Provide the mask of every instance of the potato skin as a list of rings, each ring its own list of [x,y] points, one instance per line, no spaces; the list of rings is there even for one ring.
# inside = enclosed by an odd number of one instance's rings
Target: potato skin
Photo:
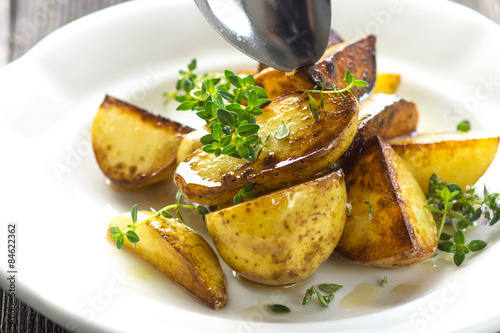
[[[360,103],[358,126],[356,134],[348,150],[344,155],[345,158],[350,155],[358,153],[363,144],[373,137],[378,135],[381,139],[386,140],[409,134],[417,130],[419,115],[416,104],[412,102],[395,95],[383,94],[372,94]]]
[[[429,179],[434,172],[439,178],[449,183],[455,183],[463,189],[468,185],[474,185],[486,171],[495,157],[499,143],[499,137],[487,133],[475,132],[460,133],[456,132],[449,133],[424,133],[401,137],[389,141],[394,150],[400,155],[414,175],[424,192],[428,191]]]
[[[224,276],[217,256],[210,246],[200,235],[184,224],[174,219],[167,219],[163,217],[158,217],[138,227],[136,232],[140,239],[135,248],[132,243],[125,239],[125,246],[151,263],[173,280],[177,284],[214,309],[219,309],[225,306],[227,302],[227,295]],[[128,224],[132,223],[130,212],[114,217],[108,227],[117,226],[122,230],[126,230]],[[138,215],[138,220],[142,220],[148,217],[153,213],[146,211],[141,211]],[[107,236],[112,236],[108,229]]]
[[[273,99],[283,94],[291,92],[300,91],[300,85],[286,77],[286,72],[281,71],[270,67],[268,67],[255,75],[255,86],[261,86],[265,90],[267,94],[269,99]]]
[[[217,156],[198,150],[190,155],[187,159],[180,163],[174,176],[174,181],[179,189],[189,201],[223,207],[232,203],[234,197],[247,183],[254,183],[255,187],[252,193],[258,196],[283,188],[286,183],[296,184],[304,181],[333,164],[346,150],[355,134],[358,115],[358,103],[351,95],[345,99],[337,94],[325,94],[325,109],[320,110],[319,119],[315,121],[308,107],[308,99],[301,93],[290,93],[277,98],[264,108],[264,113],[257,118],[257,124],[261,125],[259,134],[263,139],[270,135],[267,145],[260,157],[252,162],[224,155]],[[277,141],[273,134],[283,121],[286,123],[290,131],[289,137]],[[319,96],[315,96],[319,104]]]
[[[178,146],[185,135],[193,130],[191,128],[165,118],[152,114],[147,111],[112,97],[106,96],[94,119],[92,129],[92,140],[94,153],[99,167],[114,186],[123,189],[133,189],[145,186],[170,178],[175,168],[175,162]]]
[[[346,88],[346,84],[344,80],[345,76],[345,72],[348,68],[357,79],[366,81],[369,84],[365,87],[355,87],[350,90],[361,100],[368,96],[373,91],[376,81],[375,36],[370,35],[354,42],[337,44],[330,51],[332,54],[324,59],[317,62],[315,65],[301,68],[291,73],[287,73],[287,77],[295,81],[305,90],[312,89],[323,86],[323,80],[325,77],[325,90],[332,90],[333,85],[338,89]]]
[[[359,154],[344,162],[342,166],[346,174],[346,183],[348,199],[352,206],[352,212],[347,218],[344,232],[338,245],[336,251],[345,258],[351,261],[362,264],[385,267],[406,266],[420,262],[430,257],[435,251],[437,247],[437,229],[432,215],[424,206],[428,204],[425,196],[418,184],[402,160],[387,143],[383,142],[379,137],[374,137],[367,142]],[[373,204],[373,218],[369,214],[369,206],[366,201]]]
[[[338,242],[344,228],[346,213],[346,197],[344,177],[340,170],[310,181],[272,193],[247,202],[214,212],[206,215],[206,225],[221,258],[240,275],[255,282],[271,285],[282,285],[296,282],[305,278],[311,274],[330,256]]]
[[[401,80],[400,74],[384,73],[377,73],[376,83],[373,92],[374,94],[378,93],[393,94],[398,90]]]
[[[198,129],[193,131],[185,136],[181,142],[178,149],[177,154],[177,165],[186,159],[190,155],[195,151],[203,147],[203,145],[200,140],[202,136],[209,134],[208,126],[204,125]]]

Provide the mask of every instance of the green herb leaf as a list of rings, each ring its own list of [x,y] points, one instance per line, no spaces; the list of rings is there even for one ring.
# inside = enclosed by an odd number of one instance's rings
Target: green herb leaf
[[[460,252],[456,252],[454,255],[453,259],[456,266],[461,266],[465,259],[465,254]]]
[[[461,132],[467,132],[471,130],[471,125],[469,121],[467,120],[465,120],[461,122],[457,125],[457,130]]]
[[[207,208],[203,205],[197,205],[196,208],[196,212],[201,215],[207,214],[209,212]]]
[[[318,120],[319,116],[319,108],[317,103],[315,99],[313,98],[309,92],[308,91],[309,103],[309,107],[315,120]]]
[[[482,250],[483,249],[487,246],[487,243],[481,240],[472,240],[467,246],[468,249],[473,252],[477,252]]]
[[[126,234],[128,240],[135,245],[140,240],[138,236],[134,231],[130,230],[128,230]]]
[[[177,198],[175,198],[178,203],[181,199],[182,197],[182,192],[178,191],[177,190],[176,197]]]
[[[457,230],[454,237],[455,243],[458,245],[464,245],[465,243],[465,238],[464,234],[462,230]]]
[[[118,249],[122,249],[124,245],[124,238],[122,234],[117,240],[116,245]]]
[[[120,234],[123,232],[116,226],[111,227],[109,228],[109,232],[114,235],[116,234]]]
[[[168,212],[166,211],[161,211],[161,215],[166,218],[171,219],[174,217]]]
[[[135,225],[135,223],[137,220],[137,212],[138,208],[136,203],[132,208],[131,211],[131,215],[132,221]]]
[[[456,248],[456,245],[452,243],[454,242],[449,241],[445,241],[438,244],[438,248],[442,251],[452,253],[450,252],[455,252]]]
[[[302,304],[303,305],[309,306],[311,298],[311,297],[314,293],[312,289],[314,287],[309,288],[311,289],[307,289],[305,295],[303,299]]]
[[[289,129],[283,120],[282,119],[282,123],[275,132],[275,137],[277,140],[281,140],[285,138],[289,135],[290,132]]]
[[[387,277],[385,275],[384,278],[381,279],[381,286],[384,287],[387,285],[388,281]]]
[[[333,284],[321,284],[317,287],[323,291],[328,293],[332,293],[338,291],[341,287],[342,289],[343,285]]]
[[[260,126],[255,124],[246,124],[242,125],[238,128],[237,133],[242,136],[249,136],[255,134],[259,131]]]
[[[283,314],[290,313],[291,311],[287,306],[279,304],[271,304],[273,305],[268,305],[268,309],[272,312],[278,314]]]

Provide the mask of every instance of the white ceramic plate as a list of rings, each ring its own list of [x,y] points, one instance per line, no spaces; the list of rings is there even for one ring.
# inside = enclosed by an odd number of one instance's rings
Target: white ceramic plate
[[[106,93],[195,126],[195,120],[163,104],[162,92],[173,87],[178,69],[184,68],[192,58],[197,58],[201,71],[254,68],[255,64],[230,46],[209,27],[192,2],[160,0],[124,3],[76,21],[49,36],[21,59],[0,70],[0,140],[2,147],[1,236],[5,244],[8,223],[17,223],[17,296],[65,327],[76,331],[177,332],[215,331],[220,332],[302,332],[306,331],[391,332],[495,331],[500,329],[499,289],[496,284],[500,246],[496,243],[499,227],[478,227],[474,232],[490,242],[486,250],[470,258],[462,267],[456,268],[445,254],[415,267],[397,270],[380,269],[353,265],[334,255],[310,278],[290,288],[259,287],[237,279],[224,263],[230,301],[226,308],[216,312],[197,302],[150,266],[128,252],[117,250],[104,236],[109,220],[117,213],[129,210],[137,202],[142,209],[162,206],[172,200],[174,185],[160,184],[138,192],[118,192],[108,186],[93,157],[89,137],[93,116]],[[473,129],[499,133],[500,113],[500,28],[480,15],[450,2],[431,0],[425,1],[335,0],[333,25],[347,40],[370,32],[378,35],[378,62],[380,70],[401,73],[404,80],[399,94],[418,103],[421,113],[421,130],[453,130],[461,119],[471,119]],[[344,284],[328,309],[312,303],[307,309],[300,304],[306,287],[324,282]],[[390,281],[378,300],[357,308],[341,301],[362,283],[377,283],[385,275]],[[286,316],[271,315],[262,309],[270,301],[290,305],[294,314]],[[499,162],[498,157],[484,179],[496,191],[500,191]],[[6,246],[2,245],[0,285],[8,290]],[[190,224],[207,236],[198,217],[192,217]]]

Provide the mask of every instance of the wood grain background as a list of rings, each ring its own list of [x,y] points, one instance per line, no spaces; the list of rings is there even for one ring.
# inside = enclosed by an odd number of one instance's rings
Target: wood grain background
[[[31,47],[48,34],[63,25],[83,16],[109,6],[126,1],[124,0],[0,0],[0,67],[18,58],[27,52]],[[23,303],[17,302],[16,307],[17,321],[11,325],[7,320],[7,294],[0,288],[0,332],[11,333],[34,333],[64,333],[69,331],[59,326]],[[455,0],[455,1],[478,11],[496,22],[500,24],[500,0]]]

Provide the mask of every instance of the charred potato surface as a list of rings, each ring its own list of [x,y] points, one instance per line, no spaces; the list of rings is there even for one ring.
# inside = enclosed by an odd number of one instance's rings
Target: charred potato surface
[[[426,197],[415,179],[402,160],[390,146],[377,136],[367,142],[360,153],[342,164],[343,169],[346,175],[346,185],[348,196],[348,201],[352,206],[351,214],[347,218],[345,228],[336,251],[345,258],[356,263],[385,267],[406,266],[420,262],[430,257],[435,251],[437,247],[437,230],[432,214],[424,207],[427,203]],[[370,206],[364,202],[372,204],[372,214],[370,214]]]

